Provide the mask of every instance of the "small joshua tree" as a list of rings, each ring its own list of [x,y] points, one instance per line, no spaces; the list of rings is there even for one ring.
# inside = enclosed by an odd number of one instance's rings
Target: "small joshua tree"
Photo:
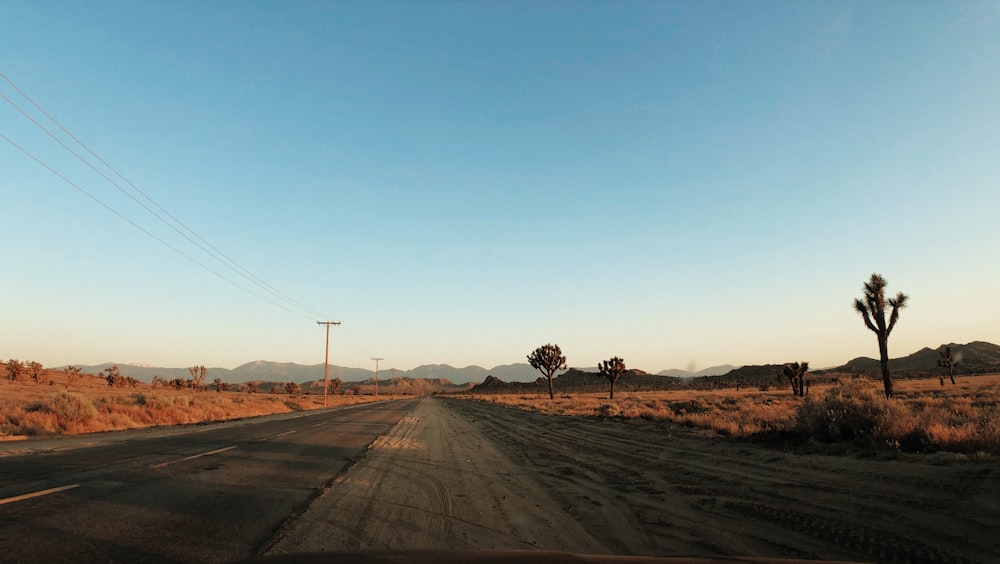
[[[192,388],[196,391],[202,391],[207,370],[205,366],[201,365],[197,365],[189,368],[188,370],[192,377]]]
[[[44,381],[45,372],[44,368],[42,364],[35,361],[29,361],[25,364],[30,375],[36,384],[42,383],[43,379]]]
[[[124,385],[124,381],[120,374],[117,364],[113,364],[102,371],[106,374],[105,378],[109,387],[114,387],[116,386],[121,387]]]
[[[606,378],[610,384],[610,395],[609,399],[613,399],[614,387],[619,378],[626,370],[625,362],[621,358],[616,356],[609,360],[601,361],[598,365],[600,374]]]
[[[25,370],[25,364],[16,359],[10,359],[7,363],[7,368],[8,378],[12,381],[18,381]]]
[[[554,399],[553,380],[553,376],[555,372],[566,368],[566,357],[562,354],[559,345],[547,344],[536,349],[527,357],[531,366],[547,376],[550,399]]]
[[[80,377],[81,371],[81,367],[71,365],[67,367],[66,372],[66,388],[73,384],[76,379]]]
[[[887,347],[888,338],[899,317],[899,310],[907,306],[908,296],[900,292],[893,298],[885,300],[884,293],[887,282],[881,275],[873,273],[863,289],[863,299],[855,299],[854,308],[862,315],[866,327],[876,334],[880,355],[880,366],[886,398],[891,398],[893,394],[893,388],[890,374]],[[891,308],[891,312],[887,323],[885,316],[885,310],[886,302]]]
[[[949,376],[952,384],[956,384],[954,373],[954,367],[958,365],[959,363],[958,355],[953,356],[951,352],[950,346],[946,346],[944,350],[939,353],[941,357],[937,362],[938,366],[947,370]],[[944,376],[942,375],[940,379],[940,384],[944,386]]]
[[[793,396],[804,397],[806,394],[805,376],[808,371],[808,362],[794,362],[792,363],[786,363],[782,368],[782,372],[786,378],[790,381],[793,392]]]

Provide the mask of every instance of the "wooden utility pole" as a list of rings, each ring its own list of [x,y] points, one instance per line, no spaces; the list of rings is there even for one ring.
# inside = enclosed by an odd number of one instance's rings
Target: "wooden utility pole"
[[[378,366],[379,361],[384,359],[380,357],[374,357],[370,358],[376,362],[375,381],[375,399],[378,400],[379,395]]]
[[[395,395],[396,379],[396,370],[394,367],[392,370],[391,368],[392,374],[392,386],[391,399],[394,399]]]
[[[324,377],[324,407],[327,407],[328,403],[327,397],[329,380],[328,379],[329,353],[329,332],[331,324],[340,326],[341,322],[326,321],[326,322],[317,321],[317,325],[326,325],[326,345],[325,354]]]

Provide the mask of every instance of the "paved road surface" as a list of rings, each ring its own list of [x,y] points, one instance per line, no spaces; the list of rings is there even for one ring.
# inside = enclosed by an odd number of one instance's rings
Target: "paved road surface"
[[[414,407],[415,399],[362,405],[216,425],[73,438],[40,442],[0,443],[0,561],[23,562],[83,561],[154,562],[183,561],[225,561],[253,557],[287,517],[305,509],[308,503],[372,442]]]

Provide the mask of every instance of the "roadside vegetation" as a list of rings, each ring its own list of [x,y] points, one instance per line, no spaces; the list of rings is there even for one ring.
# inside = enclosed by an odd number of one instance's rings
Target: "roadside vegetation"
[[[566,358],[556,344],[539,347],[528,356],[530,364],[548,377],[549,399],[529,394],[498,394],[497,381],[486,380],[482,389],[473,391],[488,394],[488,401],[546,413],[608,417],[673,423],[732,437],[800,439],[817,443],[848,443],[913,452],[949,451],[1000,454],[1000,376],[964,378],[961,386],[955,380],[954,369],[962,359],[945,346],[936,365],[946,371],[953,387],[945,388],[944,372],[938,378],[938,388],[926,382],[933,380],[910,380],[895,388],[889,367],[888,339],[910,297],[901,292],[887,299],[885,278],[874,272],[863,285],[863,297],[853,301],[853,309],[862,316],[865,327],[875,333],[878,346],[882,393],[868,377],[846,374],[827,379],[810,393],[809,362],[791,362],[779,367],[778,373],[791,385],[792,395],[772,390],[770,384],[758,383],[756,392],[750,390],[739,375],[734,378],[735,389],[681,389],[640,392],[636,390],[615,400],[614,386],[626,371],[624,361],[617,356],[598,364],[598,373],[610,383],[609,394],[580,393],[555,396],[553,373],[566,368]],[[576,381],[578,385],[590,376],[577,370]]]
[[[619,393],[612,402],[606,393],[562,394],[554,399],[538,394],[498,394],[466,397],[543,413],[671,423],[724,436],[770,440],[776,438],[816,443],[849,443],[868,448],[921,452],[941,451],[1000,454],[1000,374],[962,378],[955,386],[941,387],[935,378],[899,381],[892,399],[885,398],[877,383],[867,378],[846,376],[832,384],[815,385],[807,397],[789,395],[787,390],[730,389],[712,390],[681,390]]]
[[[193,367],[191,381],[154,379],[153,385],[119,375],[117,366],[110,367],[101,374],[83,374],[73,366],[65,370],[47,370],[38,363],[12,360],[0,365],[0,440],[37,436],[87,433],[217,421],[314,409],[323,407],[323,395],[302,394],[297,384],[269,393],[259,393],[255,384],[230,385],[218,379],[210,386],[204,385],[206,372],[203,367]],[[330,406],[370,402],[373,397],[360,395],[330,395]]]

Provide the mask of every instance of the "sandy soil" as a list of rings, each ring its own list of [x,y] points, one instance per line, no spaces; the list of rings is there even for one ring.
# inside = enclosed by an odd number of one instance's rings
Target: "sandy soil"
[[[596,554],[608,551],[540,489],[529,476],[510,462],[494,445],[444,402],[427,397],[387,434],[374,441],[364,458],[339,477],[321,497],[317,498],[304,514],[286,524],[266,554],[331,551],[449,549],[461,550],[544,549]]]
[[[746,556],[891,562],[1000,562],[1000,462],[994,459],[976,460],[944,455],[885,460],[791,453],[753,444],[699,434],[666,425],[535,414],[476,401],[427,398],[389,434],[373,444],[367,456],[346,473],[298,519],[290,523],[269,553],[330,550],[445,548],[464,549],[544,548],[582,553],[675,556]]]

